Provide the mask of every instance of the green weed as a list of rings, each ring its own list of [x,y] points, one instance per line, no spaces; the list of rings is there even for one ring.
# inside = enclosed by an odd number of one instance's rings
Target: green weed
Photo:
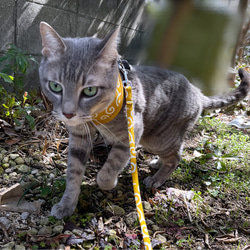
[[[35,127],[35,121],[31,111],[35,109],[34,105],[39,103],[42,99],[37,98],[37,94],[35,91],[31,91],[31,95],[24,91],[24,81],[27,70],[30,65],[30,61],[36,61],[32,56],[27,55],[19,49],[14,46],[15,45],[11,45],[4,55],[5,56],[0,57],[0,63],[4,64],[1,68],[0,77],[6,83],[14,90],[10,92],[7,92],[4,87],[0,84],[0,105],[4,108],[0,110],[0,117],[1,117],[12,125],[14,125],[18,127],[23,126],[24,122],[27,122],[32,131]]]

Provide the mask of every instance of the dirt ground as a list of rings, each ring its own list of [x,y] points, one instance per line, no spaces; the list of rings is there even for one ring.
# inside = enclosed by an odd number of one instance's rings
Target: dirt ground
[[[0,156],[1,166],[0,188],[3,189],[19,183],[24,191],[21,201],[25,201],[31,204],[38,201],[41,208],[34,211],[16,210],[0,210],[0,244],[3,249],[144,249],[143,242],[135,206],[131,175],[128,167],[120,174],[118,186],[110,192],[100,190],[95,181],[96,175],[106,157],[106,150],[101,143],[96,146],[95,155],[99,159],[99,164],[89,160],[87,171],[82,184],[82,190],[77,208],[73,216],[59,221],[49,215],[52,205],[57,202],[62,195],[65,185],[67,150],[67,133],[62,125],[49,117],[42,122],[40,130],[33,133],[23,131],[13,135],[2,125],[0,131]],[[182,161],[177,170],[163,186],[156,190],[147,190],[143,184],[143,179],[155,171],[148,167],[148,161],[155,157],[139,148],[137,152],[141,193],[147,225],[152,243],[153,249],[211,249],[225,250],[238,249],[243,250],[250,249],[250,212],[249,193],[227,193],[222,197],[213,197],[207,193],[207,187],[201,178],[208,170],[197,162]],[[183,159],[188,158],[188,154],[193,154],[203,137],[202,132],[196,129],[196,133],[190,134],[185,144],[186,152]],[[223,114],[221,118],[225,120],[231,120],[234,118]],[[183,195],[179,195],[181,191]]]

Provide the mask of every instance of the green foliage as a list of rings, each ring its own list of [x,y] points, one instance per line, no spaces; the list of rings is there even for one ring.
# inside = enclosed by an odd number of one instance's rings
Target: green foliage
[[[4,55],[5,56],[0,57],[0,63],[5,64],[1,67],[0,78],[11,87],[15,91],[8,93],[2,85],[0,85],[0,104],[3,108],[0,109],[0,117],[10,123],[11,125],[20,126],[26,121],[32,130],[35,128],[35,120],[31,113],[33,109],[35,109],[34,105],[42,101],[40,100],[42,99],[36,98],[37,94],[33,91],[30,95],[26,92],[24,92],[24,81],[27,70],[30,66],[30,61],[36,61],[32,56],[27,55],[19,49],[14,46],[16,45],[11,45]]]
[[[207,165],[212,166],[213,171],[210,171],[202,177],[209,193],[214,197],[222,197],[223,193],[233,190],[238,193],[246,191],[249,191],[250,182],[249,181],[249,157],[248,157],[250,145],[249,135],[238,129],[226,125],[226,124],[215,118],[206,118],[200,119],[199,124],[205,129],[206,133],[217,135],[212,137],[213,138],[202,142],[198,150],[202,153],[202,156],[195,159],[202,165]],[[215,126],[217,132],[213,132]],[[244,174],[241,172],[244,171]]]
[[[112,246],[108,245],[107,244],[104,248],[104,250],[111,250],[112,248]]]
[[[0,77],[3,78],[4,81],[8,83],[13,83],[14,77],[9,75],[5,73],[1,73],[0,71]]]
[[[4,62],[5,63],[4,68],[0,71],[2,71],[1,76],[4,80],[4,81],[9,83],[13,85],[14,90],[18,92],[23,90],[24,84],[24,80],[27,70],[30,66],[30,61],[32,61],[36,62],[34,58],[32,56],[28,55],[20,50],[15,45],[11,44],[7,50],[5,54],[5,55],[0,58],[0,63]]]
[[[44,198],[46,198],[50,200],[54,197],[55,193],[58,196],[62,195],[65,189],[66,185],[66,181],[64,180],[56,180],[52,183],[47,183],[49,182],[45,179],[43,184],[40,188],[41,194]]]
[[[195,156],[187,159],[184,158],[173,175],[173,178],[177,178],[178,180],[186,183],[199,177],[199,184],[196,188],[196,190],[202,190],[202,192],[193,190],[194,194],[193,201],[195,205],[195,212],[197,217],[201,212],[203,213],[210,214],[210,206],[203,200],[202,195],[203,192],[215,199],[228,200],[228,197],[234,196],[235,198],[247,203],[249,202],[250,183],[249,178],[250,174],[249,169],[249,150],[250,146],[249,131],[229,126],[218,118],[216,117],[201,117],[198,122],[198,129],[202,135],[200,143],[195,149]],[[189,152],[194,155],[193,149]]]

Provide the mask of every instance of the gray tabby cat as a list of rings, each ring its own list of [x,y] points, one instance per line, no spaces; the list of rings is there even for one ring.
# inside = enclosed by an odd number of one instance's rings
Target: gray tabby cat
[[[97,175],[97,183],[102,190],[110,190],[116,186],[118,176],[126,165],[130,156],[129,149],[126,110],[125,111],[125,100],[121,110],[115,118],[106,124],[94,124],[93,115],[108,107],[114,99],[119,71],[117,62],[118,58],[117,46],[119,34],[119,27],[102,40],[95,38],[63,38],[58,35],[55,30],[46,23],[42,22],[40,28],[43,43],[42,58],[39,70],[42,89],[44,93],[53,104],[53,115],[59,120],[64,122],[69,132],[69,145],[66,189],[60,202],[53,206],[51,214],[58,218],[72,215],[77,205],[81,182],[86,168],[86,164],[91,150],[92,140],[97,130],[104,136],[108,144],[113,144],[112,148],[104,165]],[[214,109],[232,105],[245,97],[249,91],[250,83],[250,75],[242,69],[238,70],[241,81],[240,86],[228,94],[209,97],[205,96],[182,75],[178,73],[153,67],[139,66],[133,66],[128,72],[128,77],[132,83],[134,106],[134,124],[136,145],[140,144],[149,151],[159,156],[158,166],[159,170],[153,177],[148,177],[143,181],[147,187],[159,187],[164,183],[177,166],[181,158],[183,141],[186,133],[195,123],[203,109]]]

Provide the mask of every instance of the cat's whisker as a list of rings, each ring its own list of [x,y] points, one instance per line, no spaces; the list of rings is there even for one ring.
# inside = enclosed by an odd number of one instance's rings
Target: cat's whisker
[[[93,152],[93,145],[90,131],[89,127],[87,123],[84,124],[84,125],[86,132],[89,144],[89,146]]]
[[[93,121],[90,122],[92,123],[88,124],[93,126],[91,127],[94,127],[100,134],[102,138],[105,145],[106,149],[108,149],[108,145],[109,146],[106,139],[104,133],[103,135],[102,131],[100,131],[96,125],[95,125]]]
[[[51,114],[48,115],[46,112],[46,114],[39,117],[40,118],[42,118],[42,120],[35,125],[38,126],[43,123],[44,124],[45,123],[53,117],[53,115]],[[47,117],[43,118],[43,116],[46,116],[47,114]]]

